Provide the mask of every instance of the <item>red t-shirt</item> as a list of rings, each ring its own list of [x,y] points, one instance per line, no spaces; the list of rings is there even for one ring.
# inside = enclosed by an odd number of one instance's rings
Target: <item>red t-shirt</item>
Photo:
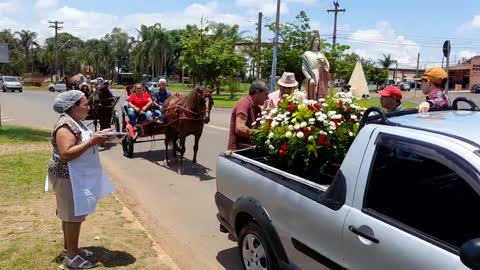
[[[135,92],[131,94],[128,99],[128,102],[132,103],[134,106],[140,109],[141,109],[149,103],[149,101],[150,97],[148,93],[144,92],[142,96],[143,97],[138,97]]]
[[[257,118],[261,116],[261,110],[259,106],[255,106],[250,95],[239,100],[235,106],[232,111],[231,118],[229,135],[228,146],[228,150],[235,150],[239,149],[238,144],[250,144],[250,139],[240,136],[235,133],[236,127],[236,118],[238,114],[243,114],[247,117],[246,126],[252,129],[252,123],[256,121]]]

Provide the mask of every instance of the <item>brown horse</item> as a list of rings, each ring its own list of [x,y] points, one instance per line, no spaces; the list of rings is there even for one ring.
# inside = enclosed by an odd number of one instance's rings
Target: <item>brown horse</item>
[[[209,90],[202,87],[195,87],[188,95],[184,97],[177,95],[173,95],[166,100],[164,104],[165,122],[167,126],[165,133],[165,163],[169,164],[168,155],[168,144],[173,145],[174,153],[180,151],[180,159],[177,158],[180,174],[183,174],[183,158],[185,151],[185,141],[187,136],[194,135],[194,152],[193,161],[194,166],[197,162],[197,154],[199,145],[199,141],[203,131],[204,124],[210,123],[210,113],[213,106],[213,99],[211,94],[214,90]],[[177,139],[179,143],[177,146]]]

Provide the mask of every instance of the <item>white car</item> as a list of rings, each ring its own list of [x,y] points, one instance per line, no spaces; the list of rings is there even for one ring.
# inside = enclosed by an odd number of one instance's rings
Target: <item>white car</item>
[[[10,76],[1,76],[0,79],[0,89],[4,92],[8,91],[12,91],[13,92],[17,90],[20,92],[24,91],[21,83],[18,79],[18,77]]]
[[[151,93],[152,92],[153,92],[159,89],[159,83],[154,81],[150,81],[145,84],[145,85]]]
[[[48,89],[51,93],[52,92],[58,91],[56,92],[66,91],[67,89],[66,85],[64,81],[57,81],[50,84],[49,84]]]

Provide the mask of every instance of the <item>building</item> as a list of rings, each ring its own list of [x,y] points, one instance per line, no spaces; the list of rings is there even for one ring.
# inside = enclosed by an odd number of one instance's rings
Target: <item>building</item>
[[[426,71],[423,69],[419,69],[418,72],[416,68],[402,67],[392,67],[388,69],[389,73],[389,77],[387,78],[391,79],[397,83],[401,82],[405,79],[412,79],[420,76]]]
[[[449,68],[449,79],[456,85],[455,89],[461,88],[464,89],[469,89],[475,84],[480,84],[480,56],[474,56],[469,60],[462,64],[455,65]]]

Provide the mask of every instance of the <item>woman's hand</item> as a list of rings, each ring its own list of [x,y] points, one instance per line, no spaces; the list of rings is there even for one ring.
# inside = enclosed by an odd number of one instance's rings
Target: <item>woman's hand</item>
[[[427,113],[429,111],[430,107],[430,103],[425,101],[421,103],[418,107],[418,112],[421,113]]]
[[[104,143],[112,138],[109,138],[111,137],[105,135],[106,132],[109,132],[113,130],[111,129],[104,129],[104,130],[94,133],[90,139],[92,145],[96,145]]]

